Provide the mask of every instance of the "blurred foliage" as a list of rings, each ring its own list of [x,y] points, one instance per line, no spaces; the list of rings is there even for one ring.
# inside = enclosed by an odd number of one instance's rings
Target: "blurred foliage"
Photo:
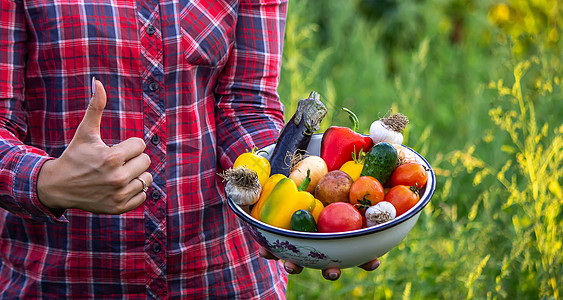
[[[402,243],[381,258],[382,265],[375,272],[366,272],[358,268],[346,269],[337,282],[325,281],[318,270],[304,270],[302,274],[290,277],[287,298],[293,299],[561,299],[563,268],[561,238],[563,234],[563,166],[563,87],[562,41],[563,7],[558,0],[482,0],[380,0],[324,1],[300,0],[289,3],[283,66],[279,92],[286,109],[286,120],[294,113],[297,101],[307,97],[311,90],[318,91],[330,111],[322,125],[321,132],[331,125],[349,126],[349,119],[339,108],[346,107],[358,114],[361,132],[367,132],[371,122],[391,111],[406,114],[411,121],[405,132],[405,143],[426,157],[437,173],[437,190],[429,205],[425,208],[415,227]]]

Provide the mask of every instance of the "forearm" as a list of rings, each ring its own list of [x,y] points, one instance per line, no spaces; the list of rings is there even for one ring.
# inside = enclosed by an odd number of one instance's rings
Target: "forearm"
[[[239,17],[236,30],[236,43],[228,62],[218,81],[216,92],[220,96],[217,105],[217,133],[219,148],[220,161],[223,167],[229,167],[237,156],[253,146],[261,147],[274,141],[277,137],[283,125],[283,107],[279,100],[277,92],[281,64],[287,5],[285,1],[263,3],[244,1],[239,6]]]
[[[28,220],[43,221],[63,221],[66,219],[57,216],[39,201],[37,194],[37,181],[39,172],[44,163],[51,158],[44,152],[39,149],[25,145],[20,141],[10,132],[4,128],[0,128],[0,171],[0,207],[5,209]]]
[[[27,133],[26,113],[24,109],[25,75],[27,51],[27,37],[25,15],[22,1],[6,0],[1,0],[0,18],[7,22],[0,22],[0,65],[2,69],[0,81],[0,207],[5,209],[24,218],[45,221],[51,221],[60,220],[38,201],[36,186],[38,174],[45,161],[52,159],[45,152],[37,148],[25,144],[21,142]]]

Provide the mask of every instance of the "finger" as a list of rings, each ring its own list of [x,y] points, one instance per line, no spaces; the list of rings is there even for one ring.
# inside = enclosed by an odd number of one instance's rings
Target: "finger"
[[[325,279],[328,280],[333,281],[338,280],[341,274],[341,270],[338,268],[329,268],[322,270],[322,274]]]
[[[114,207],[116,210],[120,211],[130,199],[140,193],[146,193],[145,186],[147,190],[152,185],[153,181],[152,174],[145,172],[137,176],[130,178],[128,182],[108,195],[108,203],[110,207]]]
[[[259,250],[259,255],[264,258],[266,259],[270,259],[277,260],[279,259],[266,249],[262,247]]]
[[[141,138],[133,137],[114,145],[111,147],[112,151],[116,151],[123,161],[126,162],[138,156],[143,153],[146,147],[145,143]]]
[[[140,175],[148,169],[151,163],[150,157],[145,153],[141,153],[141,154],[127,161],[122,167],[124,172],[126,172],[130,177],[132,179],[139,176]]]
[[[93,136],[100,137],[100,129],[101,119],[107,102],[106,93],[102,83],[94,78],[92,79],[93,86],[93,90],[95,90],[91,98],[85,114],[81,122],[78,127],[76,132],[75,137],[89,139]]]
[[[153,184],[153,178],[151,174],[147,172],[145,172],[136,177],[133,177],[127,185],[121,190],[120,189],[120,194],[123,195],[123,201],[129,201],[129,199],[135,196],[140,193],[145,193],[145,186],[147,189]]]
[[[359,266],[361,268],[367,271],[372,271],[376,269],[380,266],[380,262],[379,259],[375,258],[375,259],[364,264]]]
[[[284,263],[284,268],[288,274],[298,274],[302,272],[303,269],[304,268],[293,263],[286,261]]]
[[[153,184],[153,179],[152,174],[148,173],[149,172],[144,172],[133,180],[135,183],[135,191],[139,192],[145,192],[144,189],[149,187]]]
[[[116,213],[120,214],[134,209],[143,203],[146,199],[146,192],[144,189],[149,187],[153,182],[153,178],[151,174],[147,172],[145,172],[139,176],[134,178],[126,188],[129,195],[131,195],[125,203],[126,204],[121,205],[118,212]]]
[[[119,214],[127,212],[132,210],[136,208],[142,204],[146,199],[147,198],[146,193],[142,192],[138,193],[127,201],[119,213]]]

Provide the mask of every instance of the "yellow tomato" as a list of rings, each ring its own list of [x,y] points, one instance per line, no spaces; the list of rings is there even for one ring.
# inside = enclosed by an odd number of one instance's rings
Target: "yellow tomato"
[[[250,151],[242,154],[236,159],[234,163],[233,168],[241,167],[245,166],[256,173],[261,186],[265,186],[264,185],[270,176],[271,168],[269,161],[264,157],[256,154],[257,148],[255,148]]]
[[[341,166],[340,170],[346,173],[355,181],[359,178],[364,165],[363,163],[359,163],[354,160],[352,160],[345,163]]]

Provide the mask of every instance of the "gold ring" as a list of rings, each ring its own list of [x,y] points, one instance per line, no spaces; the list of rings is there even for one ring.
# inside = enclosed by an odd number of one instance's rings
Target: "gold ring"
[[[145,192],[147,192],[148,188],[145,181],[141,178],[139,177],[135,178],[137,179],[142,183],[143,187],[142,191]]]

